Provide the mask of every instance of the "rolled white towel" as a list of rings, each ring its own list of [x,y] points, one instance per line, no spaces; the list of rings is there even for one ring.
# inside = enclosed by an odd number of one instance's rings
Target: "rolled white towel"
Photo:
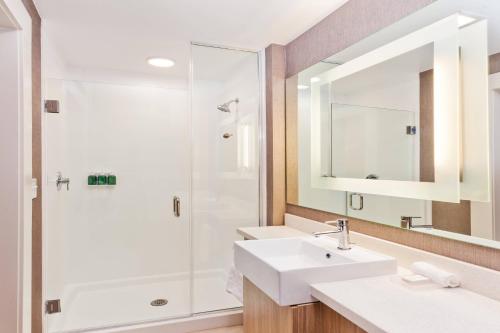
[[[444,287],[449,287],[454,288],[460,286],[460,281],[458,277],[454,274],[440,269],[433,265],[425,262],[415,262],[411,265],[411,269],[414,273],[425,276],[434,282]]]
[[[243,303],[243,278],[242,274],[238,271],[237,271],[235,267],[231,267],[231,268],[228,275],[228,279],[226,285],[226,291],[231,294],[235,297],[242,303]]]

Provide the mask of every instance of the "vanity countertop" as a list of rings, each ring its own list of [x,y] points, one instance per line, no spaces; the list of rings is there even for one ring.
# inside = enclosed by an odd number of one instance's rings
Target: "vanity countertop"
[[[312,296],[353,322],[368,332],[440,333],[445,332],[479,332],[483,333],[492,332],[500,332],[500,302],[461,288],[443,288],[430,282],[426,282],[422,284],[410,284],[402,280],[400,274],[316,284],[312,284]]]
[[[261,239],[284,238],[290,238],[297,237],[310,236],[310,234],[304,232],[287,226],[264,226],[260,227],[244,227],[238,229],[238,233],[242,236],[247,239]]]
[[[402,280],[401,276],[410,272],[400,266],[398,274],[315,284],[311,285],[311,292],[312,296],[353,322],[368,332],[402,332],[406,333],[479,332],[483,333],[500,332],[500,302],[496,300],[464,288],[443,288],[431,282],[410,284]],[[269,227],[251,227],[238,229],[239,233],[247,239],[261,239],[308,236],[311,234],[288,226],[271,226]]]

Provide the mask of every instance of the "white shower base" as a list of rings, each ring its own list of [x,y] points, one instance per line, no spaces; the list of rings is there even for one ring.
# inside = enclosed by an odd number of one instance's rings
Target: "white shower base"
[[[66,286],[61,301],[62,313],[48,315],[48,333],[77,332],[83,332],[106,327],[112,327],[189,316],[191,312],[191,299],[190,290],[191,282],[188,274],[178,274],[174,275],[160,276],[109,281],[87,284],[70,285]],[[234,297],[225,291],[226,276],[221,270],[201,273],[196,273],[193,288],[192,300],[193,305],[192,313],[200,313],[241,307],[241,303]],[[169,300],[167,305],[156,307],[150,305],[151,300],[162,298]]]

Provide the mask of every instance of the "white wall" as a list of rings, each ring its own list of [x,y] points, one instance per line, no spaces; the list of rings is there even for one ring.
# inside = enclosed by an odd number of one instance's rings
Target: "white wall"
[[[187,91],[134,86],[55,80],[46,80],[46,98],[61,100],[61,110],[60,114],[45,114],[47,191],[46,196],[46,232],[45,236],[48,279],[48,297],[60,297],[64,285],[154,275],[185,272],[189,271],[189,241],[188,204],[189,150],[185,143],[188,139]],[[87,186],[87,176],[92,172],[111,172],[117,175],[117,185],[113,187]],[[57,191],[54,181],[57,171],[61,171],[64,177],[71,178],[70,191]],[[172,198],[175,194],[182,198],[182,218],[175,218],[172,213]]]
[[[19,264],[20,249],[19,245],[20,237],[21,213],[20,208],[21,204],[20,187],[21,180],[20,131],[21,127],[19,109],[20,85],[18,74],[18,46],[17,41],[18,31],[0,31],[0,105],[1,109],[0,134],[0,181],[2,188],[0,192],[0,219],[2,228],[0,234],[0,268],[1,284],[6,287],[2,289],[2,298],[6,301],[0,301],[0,332],[17,332],[17,314],[19,302],[18,295],[20,269]]]

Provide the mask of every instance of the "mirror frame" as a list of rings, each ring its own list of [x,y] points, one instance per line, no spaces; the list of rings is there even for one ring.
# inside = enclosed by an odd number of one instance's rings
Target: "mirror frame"
[[[318,76],[320,80],[311,84],[311,186],[315,188],[383,195],[395,197],[454,202],[460,202],[461,145],[460,124],[460,94],[461,90],[459,38],[460,14],[455,14],[376,49],[361,56],[336,67]],[[328,84],[429,44],[434,44],[434,104],[435,116],[434,120],[435,182],[429,182],[357,179],[349,178],[333,178],[321,176],[321,144],[320,89],[324,82]]]

